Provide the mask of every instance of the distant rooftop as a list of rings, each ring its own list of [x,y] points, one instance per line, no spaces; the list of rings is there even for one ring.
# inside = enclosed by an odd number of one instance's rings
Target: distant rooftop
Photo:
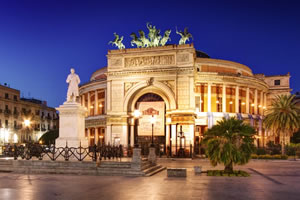
[[[33,98],[21,98],[22,101],[30,102],[35,104],[47,106],[47,102],[45,101],[40,100]]]

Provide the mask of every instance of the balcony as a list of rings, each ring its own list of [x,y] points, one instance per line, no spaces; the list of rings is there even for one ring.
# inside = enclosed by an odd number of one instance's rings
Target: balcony
[[[4,115],[7,117],[11,115],[11,110],[7,109],[4,110]]]
[[[31,110],[22,110],[22,116],[29,117],[30,114],[31,116]]]
[[[18,118],[19,114],[19,112],[18,111],[14,111],[13,114],[15,118]]]

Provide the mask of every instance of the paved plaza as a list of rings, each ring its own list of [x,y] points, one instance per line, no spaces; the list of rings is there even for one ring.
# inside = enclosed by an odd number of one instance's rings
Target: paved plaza
[[[171,200],[176,199],[184,200],[191,199],[241,199],[245,200],[250,199],[268,199],[272,200],[281,199],[293,200],[300,199],[300,161],[252,161],[246,165],[234,169],[242,169],[250,173],[251,177],[209,177],[204,174],[197,176],[193,174],[193,166],[198,165],[203,166],[203,170],[212,169],[208,161],[202,160],[179,160],[173,161],[169,159],[160,159],[159,163],[168,167],[183,167],[188,169],[187,178],[166,178],[166,170],[151,177],[148,177],[87,176],[55,175],[35,175],[4,173],[0,173],[0,200],[15,200],[19,199],[28,200],[32,199],[36,200],[40,199],[55,200],[66,199],[70,200],[111,199],[119,200],[126,199],[140,199],[145,200],[150,199],[154,200],[167,199]]]

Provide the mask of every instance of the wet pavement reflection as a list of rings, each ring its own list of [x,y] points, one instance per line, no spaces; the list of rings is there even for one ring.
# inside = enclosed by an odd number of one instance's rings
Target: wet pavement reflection
[[[87,176],[59,175],[36,175],[5,173],[0,173],[0,200],[15,200],[19,199],[30,200],[36,200],[40,199],[51,200],[60,200],[65,199],[69,200],[84,199],[114,199],[118,200],[127,199],[140,199],[144,200],[151,199],[155,200],[166,199],[178,199],[182,200],[193,199],[241,199],[245,200],[252,199],[285,199],[292,200],[300,199],[300,161],[252,161],[248,164],[244,166],[236,166],[237,169],[243,169],[251,174],[249,178],[241,177],[208,177],[204,174],[196,176],[193,171],[194,166],[199,165],[203,167],[203,170],[212,169],[208,161],[198,160],[179,160],[175,161],[164,159],[159,160],[160,164],[169,167],[185,167],[188,171],[188,178],[167,178],[165,171],[151,177],[129,177]],[[222,165],[216,168],[222,168]]]

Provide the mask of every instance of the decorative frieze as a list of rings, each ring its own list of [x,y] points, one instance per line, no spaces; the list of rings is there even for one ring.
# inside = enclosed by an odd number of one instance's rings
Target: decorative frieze
[[[178,54],[176,57],[176,61],[179,62],[189,62],[189,54]]]
[[[86,119],[85,122],[85,128],[95,127],[102,126],[106,126],[106,119],[104,118],[100,119]]]
[[[157,56],[151,56],[135,57],[131,57],[125,58],[125,68],[135,67],[150,66],[157,66],[157,65],[161,66],[170,65],[174,65],[175,63],[175,56],[173,55],[161,55]]]
[[[122,66],[122,58],[111,58],[110,61],[110,66]]]

